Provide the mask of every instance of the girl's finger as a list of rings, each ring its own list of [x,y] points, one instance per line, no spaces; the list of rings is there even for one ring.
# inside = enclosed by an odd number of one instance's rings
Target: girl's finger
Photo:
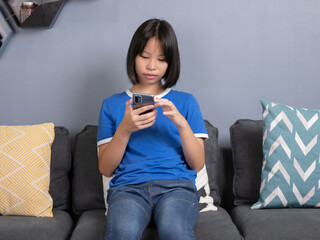
[[[127,101],[126,104],[126,109],[131,110],[132,109],[131,102],[132,104],[132,99],[131,99]]]
[[[157,111],[155,108],[153,111],[140,115],[140,119],[144,120],[152,117],[157,115]]]
[[[135,110],[138,115],[139,113],[139,115],[149,110],[152,110],[156,107],[153,105],[146,105],[148,106],[141,107]]]
[[[156,118],[156,115],[153,116],[139,122],[140,127],[141,126],[145,126],[152,122],[154,122]]]

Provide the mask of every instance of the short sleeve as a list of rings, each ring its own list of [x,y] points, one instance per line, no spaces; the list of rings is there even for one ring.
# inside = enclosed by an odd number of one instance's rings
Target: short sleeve
[[[108,102],[109,101],[105,100],[104,101],[101,108],[99,119],[99,123],[97,135],[97,146],[110,142],[115,132],[115,123],[112,117],[110,110],[108,106]]]
[[[195,96],[191,95],[189,103],[188,110],[186,118],[194,134],[197,138],[202,138],[207,139],[208,137],[207,131],[205,125],[200,109],[200,107],[197,101],[194,97]]]

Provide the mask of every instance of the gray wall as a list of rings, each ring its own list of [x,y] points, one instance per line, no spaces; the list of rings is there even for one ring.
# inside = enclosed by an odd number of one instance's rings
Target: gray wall
[[[16,32],[0,60],[0,125],[33,124],[50,121],[68,127],[72,138],[87,124],[97,124],[101,103],[104,98],[131,87],[125,72],[125,59],[128,46],[135,29],[145,20],[152,17],[167,19],[174,26],[179,41],[182,63],[181,78],[175,88],[193,93],[199,101],[204,118],[209,120],[220,130],[220,145],[229,146],[229,127],[239,118],[261,119],[261,109],[259,101],[262,98],[295,106],[311,108],[320,108],[319,98],[320,78],[320,0],[206,0],[198,1],[190,0],[68,0],[52,29],[21,29],[14,27]]]

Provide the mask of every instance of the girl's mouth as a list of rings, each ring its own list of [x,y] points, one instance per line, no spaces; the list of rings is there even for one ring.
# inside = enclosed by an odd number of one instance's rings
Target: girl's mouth
[[[147,79],[152,80],[156,77],[156,75],[150,74],[144,74]]]

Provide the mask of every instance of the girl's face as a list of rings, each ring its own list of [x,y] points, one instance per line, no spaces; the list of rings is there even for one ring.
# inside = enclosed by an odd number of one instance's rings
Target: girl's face
[[[146,85],[161,84],[161,80],[166,72],[168,67],[168,63],[166,62],[165,57],[162,46],[160,42],[156,37],[151,37],[148,41],[142,53],[136,56],[135,61],[135,70],[137,74],[139,82],[139,85]]]

